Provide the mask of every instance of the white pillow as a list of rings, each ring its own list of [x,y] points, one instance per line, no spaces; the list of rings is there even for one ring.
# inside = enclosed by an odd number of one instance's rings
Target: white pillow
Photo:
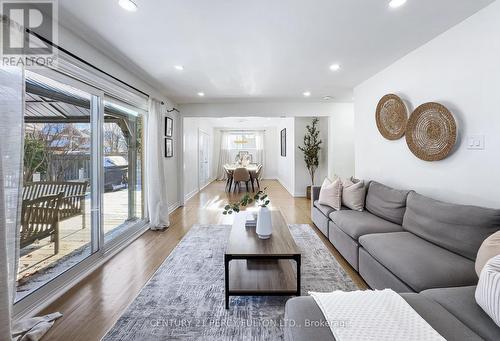
[[[490,317],[500,328],[500,254],[490,259],[486,264],[482,270],[475,293],[475,299],[477,303]]]
[[[319,200],[318,200],[321,205],[325,205],[333,208],[337,210],[341,209],[342,184],[341,180],[337,177],[332,183],[327,177],[323,183],[321,187],[319,196]]]
[[[343,191],[342,189],[342,204],[347,207],[353,210],[358,211],[363,211],[365,204],[366,190],[364,182],[353,178],[342,180]]]

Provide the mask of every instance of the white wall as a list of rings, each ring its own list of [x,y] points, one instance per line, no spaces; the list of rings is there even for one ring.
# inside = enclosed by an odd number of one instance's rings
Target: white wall
[[[297,197],[305,197],[306,193],[306,188],[311,185],[310,175],[304,160],[304,153],[297,146],[303,146],[304,136],[306,133],[306,126],[312,124],[313,117],[296,117],[294,120],[295,137],[294,135],[294,147],[295,157],[294,164],[295,171],[294,178],[295,178],[293,195]],[[328,145],[329,147],[328,139],[329,117],[320,117],[319,119],[318,128],[320,132],[319,137],[322,141],[321,149],[319,157],[319,166],[315,174],[315,184],[321,184],[324,178],[328,176],[328,160],[329,154]]]
[[[278,123],[275,147],[278,153],[278,170],[277,179],[288,192],[293,195],[295,191],[295,126],[293,117],[284,118]],[[286,157],[281,156],[281,131],[286,128]]]
[[[355,171],[354,132],[354,107],[352,106],[349,108],[344,108],[344,110],[340,110],[328,118],[328,176],[332,178],[337,175],[343,178],[348,178],[354,175]]]
[[[210,160],[210,171],[209,178],[213,180],[215,176],[213,164],[214,152],[214,130],[210,120],[194,118],[184,118],[183,121],[184,156],[183,160],[184,190],[184,200],[187,200],[200,190],[199,183],[199,131],[201,130],[205,132],[209,135],[210,143],[209,150],[211,151]]]
[[[429,196],[446,201],[495,207],[500,207],[500,158],[498,152],[500,148],[500,116],[498,102],[500,87],[500,1],[497,1],[466,20],[400,60],[355,88],[356,175],[361,178],[378,180],[400,188],[410,188]],[[384,139],[377,130],[374,113],[378,101],[385,93],[396,93],[411,104],[411,109],[425,102],[436,101],[445,105],[453,112],[458,124],[459,140],[454,154],[442,161],[432,163],[419,160],[409,151],[404,139],[392,142]],[[486,149],[481,151],[468,150],[465,142],[470,135],[485,135]]]
[[[266,163],[263,169],[263,179],[278,179],[278,159],[280,156],[280,152],[279,148],[276,148],[276,140],[279,139],[279,132],[277,127],[265,127],[265,157]]]
[[[181,143],[182,133],[180,127],[180,119],[178,113],[174,112],[168,113],[166,112],[169,107],[165,105],[161,107],[164,117],[169,117],[173,119],[174,128],[173,132],[174,154],[172,158],[163,158],[163,160],[167,174],[167,189],[169,210],[171,211],[180,206],[181,202],[180,198],[181,188],[179,185],[180,181],[179,170],[179,164],[181,159]]]
[[[182,114],[186,116],[225,117],[237,116],[242,117],[248,116],[271,117],[299,117],[304,116],[308,117],[313,116],[330,116],[337,112],[352,109],[352,103],[318,102],[239,102],[235,103],[219,103],[197,104],[179,104]]]

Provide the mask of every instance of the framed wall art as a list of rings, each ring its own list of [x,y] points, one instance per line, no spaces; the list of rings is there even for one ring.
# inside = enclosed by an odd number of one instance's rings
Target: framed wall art
[[[169,138],[165,138],[165,157],[168,158],[174,157],[173,156],[173,140]]]
[[[282,130],[281,131],[281,155],[282,157],[286,157],[286,128]]]
[[[173,137],[173,119],[169,117],[165,117],[165,136],[170,138]]]

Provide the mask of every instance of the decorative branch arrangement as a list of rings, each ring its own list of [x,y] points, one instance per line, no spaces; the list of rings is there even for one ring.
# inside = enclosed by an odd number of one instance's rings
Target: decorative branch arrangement
[[[314,118],[311,125],[306,125],[307,132],[304,138],[304,146],[297,147],[304,153],[304,160],[305,162],[311,177],[311,185],[314,185],[314,181],[315,173],[319,165],[319,152],[321,149],[320,145],[323,143],[319,139],[319,135],[320,131],[316,128],[319,121],[319,118]]]
[[[267,187],[262,190],[256,193],[252,198],[248,192],[237,202],[228,204],[224,208],[223,214],[225,215],[240,212],[241,207],[246,207],[255,202],[258,206],[263,208],[268,206],[270,203],[270,199],[266,193]]]

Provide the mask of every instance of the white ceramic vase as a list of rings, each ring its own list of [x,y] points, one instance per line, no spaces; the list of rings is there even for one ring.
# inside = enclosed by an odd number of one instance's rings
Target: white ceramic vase
[[[268,239],[271,237],[272,231],[272,223],[271,214],[270,210],[266,207],[261,207],[259,210],[257,218],[256,232],[259,238],[262,239]]]

